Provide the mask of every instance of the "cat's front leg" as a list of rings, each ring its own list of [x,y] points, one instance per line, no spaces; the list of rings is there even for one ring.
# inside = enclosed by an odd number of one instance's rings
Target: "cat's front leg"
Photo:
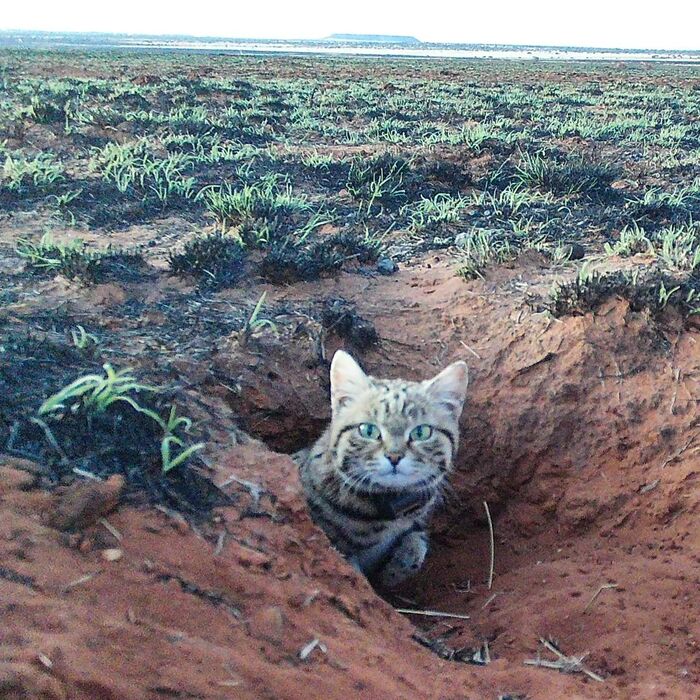
[[[385,564],[376,572],[376,578],[383,587],[391,588],[399,584],[408,578],[416,574],[423,564],[428,550],[428,534],[423,530],[412,530],[404,535]]]

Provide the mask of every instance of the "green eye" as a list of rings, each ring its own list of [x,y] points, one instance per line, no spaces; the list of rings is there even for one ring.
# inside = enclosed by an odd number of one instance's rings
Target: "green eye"
[[[380,431],[377,425],[369,423],[363,423],[358,426],[359,433],[364,439],[371,440],[378,440],[381,435]]]
[[[417,426],[411,431],[409,436],[412,441],[424,441],[430,438],[433,433],[433,428],[429,425],[423,424]]]

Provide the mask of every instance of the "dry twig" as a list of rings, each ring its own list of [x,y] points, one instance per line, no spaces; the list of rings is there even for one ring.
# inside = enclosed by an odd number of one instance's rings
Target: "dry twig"
[[[578,656],[567,656],[560,651],[553,643],[541,637],[539,642],[549,651],[557,657],[554,660],[542,659],[538,650],[537,658],[525,660],[524,664],[557,670],[564,673],[581,673],[598,682],[605,682],[602,677],[585,667],[582,662],[587,657],[588,653]]]

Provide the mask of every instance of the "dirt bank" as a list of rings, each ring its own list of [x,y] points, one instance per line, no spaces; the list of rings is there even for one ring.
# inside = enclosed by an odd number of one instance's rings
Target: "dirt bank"
[[[213,480],[234,498],[233,505],[216,509],[211,518],[188,525],[180,516],[141,505],[123,506],[79,533],[58,532],[44,520],[62,496],[36,487],[36,479],[6,460],[0,494],[0,586],[2,602],[0,685],[6,698],[342,698],[495,698],[508,694],[539,698],[690,698],[700,677],[698,642],[698,507],[695,399],[700,357],[695,333],[671,315],[658,321],[613,299],[596,313],[556,321],[523,302],[522,284],[536,292],[544,283],[536,266],[524,264],[466,287],[446,262],[432,257],[389,278],[351,276],[269,291],[271,304],[341,295],[375,325],[382,344],[359,355],[369,372],[420,378],[458,356],[469,360],[472,378],[459,461],[448,502],[434,524],[434,549],[422,574],[390,600],[397,605],[470,615],[470,619],[402,617],[338,556],[308,520],[291,460],[256,443],[222,449],[210,457]],[[211,367],[237,380],[236,394],[193,370],[191,390],[236,410],[248,430],[278,448],[291,448],[313,436],[328,416],[324,367],[299,361],[313,345],[302,333],[282,338],[265,337],[243,354],[229,338],[211,350]],[[536,656],[540,637],[552,639],[566,655],[587,655],[584,664],[604,681],[524,665]],[[415,634],[452,648],[489,646],[492,663],[481,667],[447,661],[415,642]],[[495,527],[495,573],[489,590],[489,548],[483,501],[489,504]],[[329,332],[322,343],[327,356],[342,341]],[[250,291],[226,292],[233,301]],[[122,552],[115,562],[104,550]]]

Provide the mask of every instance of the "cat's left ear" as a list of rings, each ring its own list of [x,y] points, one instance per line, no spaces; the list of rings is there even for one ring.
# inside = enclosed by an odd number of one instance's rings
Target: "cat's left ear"
[[[468,367],[464,361],[458,361],[449,365],[431,380],[427,381],[427,394],[436,402],[448,409],[457,420],[461,414],[466,395],[468,383]]]

